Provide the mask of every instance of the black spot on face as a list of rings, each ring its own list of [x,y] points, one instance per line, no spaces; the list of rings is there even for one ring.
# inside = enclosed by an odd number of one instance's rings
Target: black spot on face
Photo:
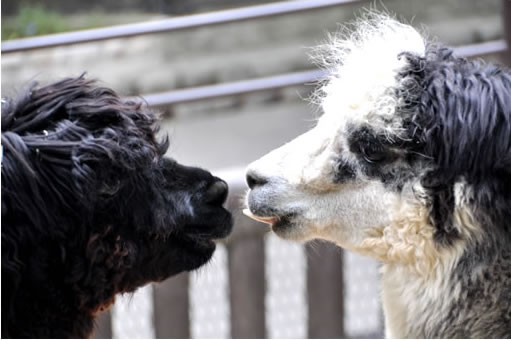
[[[378,134],[367,126],[360,127],[362,128],[355,129],[351,132],[348,141],[350,151],[354,153],[361,162],[369,165],[380,166],[391,163],[396,160],[398,156],[391,148],[394,145],[384,136]]]
[[[338,161],[337,166],[334,173],[334,183],[340,184],[356,178],[356,168],[352,165],[342,159]]]
[[[356,156],[363,174],[371,178],[378,179],[387,185],[395,186],[399,190],[401,189],[403,180],[410,177],[410,170],[403,166],[394,166],[395,162],[400,158],[400,153],[398,153],[398,147],[397,143],[391,143],[386,136],[377,133],[367,126],[357,128],[353,128],[348,129],[349,136],[348,141],[349,150]]]

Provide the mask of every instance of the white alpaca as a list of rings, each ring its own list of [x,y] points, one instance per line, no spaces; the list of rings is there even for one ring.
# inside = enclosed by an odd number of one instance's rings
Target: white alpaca
[[[509,193],[511,186],[511,76],[496,67],[454,57],[449,49],[426,42],[414,28],[382,15],[370,15],[357,23],[355,30],[334,37],[318,57],[330,75],[317,97],[324,113],[315,128],[251,164],[247,171],[247,182],[251,190],[247,196],[247,215],[270,225],[275,233],[285,239],[304,241],[317,238],[332,241],[342,247],[383,261],[382,292],[387,337],[511,337],[511,201]]]

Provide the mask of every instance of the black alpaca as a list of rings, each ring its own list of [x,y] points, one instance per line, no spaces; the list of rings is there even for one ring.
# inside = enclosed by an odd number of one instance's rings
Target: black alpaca
[[[183,166],[164,156],[169,141],[156,141],[155,115],[139,103],[121,100],[113,90],[96,85],[82,76],[57,82],[45,87],[33,86],[16,100],[7,99],[2,101],[2,242],[2,337],[64,338],[88,337],[92,333],[95,315],[112,304],[117,293],[130,292],[149,282],[163,280],[182,271],[193,270],[210,260],[215,248],[214,239],[227,236],[232,228],[231,214],[222,207],[227,195],[227,186],[225,182],[201,169]]]

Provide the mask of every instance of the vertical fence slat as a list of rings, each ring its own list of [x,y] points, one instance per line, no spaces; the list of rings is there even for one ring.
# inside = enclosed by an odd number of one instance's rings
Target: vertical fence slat
[[[112,334],[111,313],[109,309],[100,313],[96,319],[95,323],[95,327],[93,332],[91,338],[96,339],[112,339]]]
[[[511,66],[511,0],[502,0],[502,16],[504,31],[505,38],[507,43],[507,49],[505,53],[506,62],[508,66]]]
[[[231,328],[231,338],[265,338],[266,334],[265,323],[265,295],[266,289],[264,261],[265,257],[264,240],[265,227],[241,214],[243,198],[245,194],[246,187],[243,169],[237,171],[215,174],[228,182],[230,191],[226,206],[233,214],[234,225],[233,230],[225,244],[228,252],[228,267]]]
[[[156,338],[190,338],[189,303],[188,297],[189,273],[182,273],[163,282],[158,284],[154,284],[153,288],[154,306],[154,325]]]
[[[263,226],[243,216],[237,216],[236,220],[235,227],[231,241],[227,243],[229,270],[231,318],[231,338],[265,338],[265,294],[264,239],[259,231],[265,230]]]
[[[313,339],[318,338],[344,338],[344,302],[342,250],[333,244],[325,242],[315,242],[307,244],[307,282],[309,319],[308,322],[308,337]]]

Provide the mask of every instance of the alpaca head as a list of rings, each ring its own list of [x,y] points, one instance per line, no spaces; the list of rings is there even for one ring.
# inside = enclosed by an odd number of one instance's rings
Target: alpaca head
[[[208,261],[215,250],[215,240],[227,236],[232,228],[231,214],[222,206],[227,196],[227,184],[207,171],[182,165],[164,155],[168,147],[168,140],[158,141],[156,137],[155,114],[139,103],[123,100],[111,89],[96,86],[93,81],[78,76],[43,87],[33,87],[18,100],[7,100],[2,105],[2,275],[2,294],[2,336],[25,337],[85,337],[91,332],[93,316],[113,302],[115,294],[132,291],[149,282],[162,280],[181,272],[195,269]],[[41,313],[29,313],[36,309]]]
[[[320,60],[330,73],[317,98],[324,112],[313,129],[249,165],[246,179],[251,190],[247,196],[248,215],[271,225],[274,232],[284,238],[296,240],[319,238],[331,240],[344,247],[390,261],[390,257],[400,257],[406,261],[415,256],[413,248],[431,248],[431,252],[477,234],[474,212],[493,222],[505,220],[508,209],[501,204],[490,212],[484,209],[495,195],[503,196],[501,202],[509,202],[510,174],[511,159],[510,76],[498,68],[468,61],[455,57],[450,49],[426,42],[417,31],[386,16],[372,15],[358,23],[354,32],[333,38],[320,55]],[[397,252],[398,244],[408,251]]]

